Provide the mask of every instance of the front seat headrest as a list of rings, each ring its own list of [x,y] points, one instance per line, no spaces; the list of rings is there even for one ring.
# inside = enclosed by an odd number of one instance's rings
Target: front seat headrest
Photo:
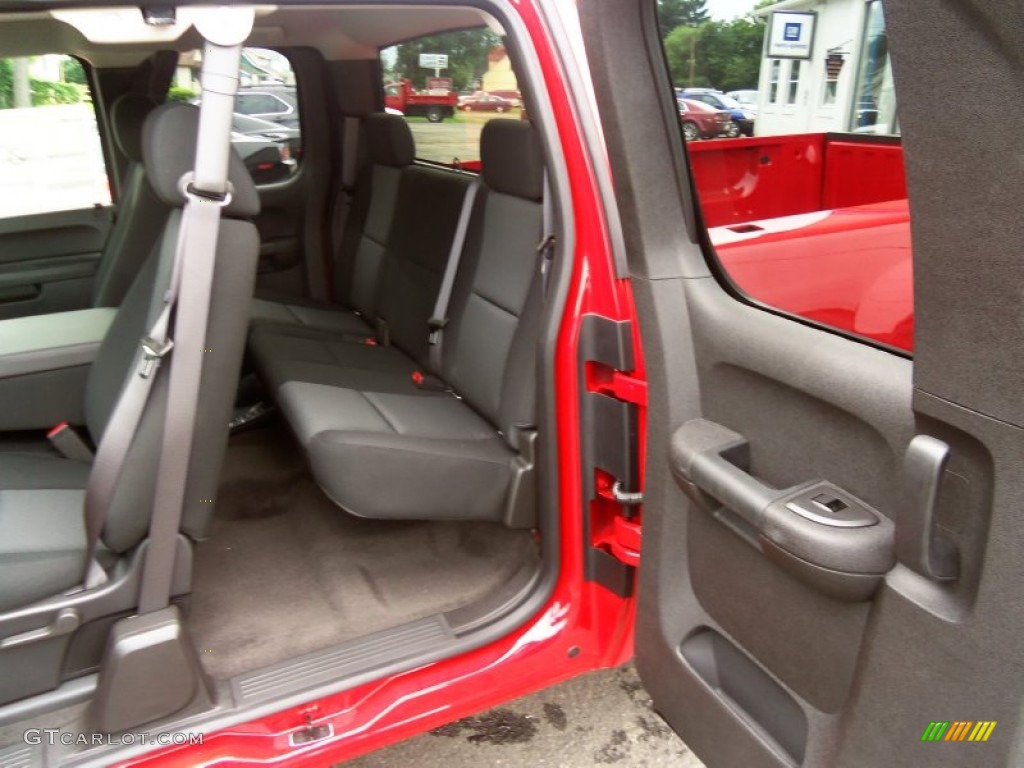
[[[168,206],[179,208],[185,205],[186,199],[179,182],[185,174],[193,170],[196,153],[196,144],[199,122],[199,108],[185,103],[175,102],[162,105],[153,110],[145,122],[142,138],[142,151],[146,174],[157,197]],[[232,146],[230,154],[228,178],[233,187],[232,200],[223,210],[223,215],[238,218],[254,217],[260,211],[260,200],[252,179],[242,160]]]
[[[531,123],[523,120],[496,119],[486,122],[480,137],[480,151],[483,180],[490,189],[502,193],[534,201],[542,199],[544,184],[544,162],[542,149],[536,130]]]
[[[370,159],[376,164],[400,168],[410,165],[415,161],[415,145],[412,133],[404,117],[383,113],[374,113],[366,117],[366,130]]]
[[[113,135],[116,144],[121,153],[134,162],[142,162],[142,135],[144,123],[149,114],[157,107],[156,103],[147,96],[137,93],[124,93],[112,103],[110,114]]]

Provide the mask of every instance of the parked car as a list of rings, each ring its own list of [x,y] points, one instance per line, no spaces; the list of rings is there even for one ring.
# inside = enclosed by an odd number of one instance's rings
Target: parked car
[[[302,142],[301,129],[236,112],[233,117],[232,124],[232,129],[235,133],[250,136],[256,136],[278,142],[287,148],[289,157],[297,161],[301,159],[302,151]]]
[[[489,93],[483,91],[479,91],[471,96],[460,98],[458,108],[463,111],[486,111],[499,113],[503,113],[512,110],[514,105],[511,100]]]
[[[232,131],[231,144],[241,157],[256,184],[266,184],[285,180],[293,173],[297,165],[296,159],[292,157],[288,143],[257,135],[249,135]]]
[[[700,139],[709,139],[721,136],[731,137],[739,135],[738,130],[728,111],[716,109],[702,102],[679,98],[677,103],[683,134],[687,141],[694,141]]]
[[[716,109],[727,110],[738,128],[737,132],[747,136],[752,136],[754,131],[754,122],[756,118],[756,111],[744,106],[731,97],[717,90],[706,88],[686,88],[677,90],[677,95],[690,100],[699,101]]]
[[[522,96],[520,90],[511,89],[509,90],[490,90],[485,92],[490,94],[507,100],[512,107],[522,107]]]
[[[759,92],[755,89],[742,89],[726,92],[726,95],[737,101],[744,110],[751,111],[756,115],[759,101]]]
[[[299,127],[298,103],[295,86],[270,84],[244,87],[240,89],[236,98],[235,111],[244,115],[260,118],[295,128]]]

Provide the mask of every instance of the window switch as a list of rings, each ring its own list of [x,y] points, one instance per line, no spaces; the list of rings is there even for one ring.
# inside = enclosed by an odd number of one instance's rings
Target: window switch
[[[847,509],[847,504],[838,497],[823,493],[816,496],[812,497],[811,501],[824,510],[833,514],[838,514]]]

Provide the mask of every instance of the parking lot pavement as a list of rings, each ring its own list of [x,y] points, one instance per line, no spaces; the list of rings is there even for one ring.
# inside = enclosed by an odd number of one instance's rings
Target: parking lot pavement
[[[381,750],[345,764],[346,768],[393,768],[400,765],[421,768],[485,768],[507,766],[546,766],[553,768],[591,768],[595,766],[703,768],[702,764],[651,708],[651,702],[631,664],[617,669],[592,673]]]

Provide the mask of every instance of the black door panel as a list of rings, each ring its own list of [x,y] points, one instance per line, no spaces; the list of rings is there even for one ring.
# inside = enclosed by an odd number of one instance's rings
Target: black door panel
[[[28,216],[0,219],[0,319],[80,309],[90,306],[93,280],[111,227],[110,211],[98,207],[93,209],[47,213]]]
[[[821,524],[821,556],[832,566],[864,555],[881,557],[888,567],[869,566],[874,576],[862,591],[844,592],[850,574],[836,569],[811,578],[793,569],[793,559],[772,551],[773,543],[798,552],[805,543],[781,528],[759,530],[745,509],[746,497],[706,482],[707,476],[695,473],[707,500],[700,506],[684,493],[675,438],[697,442],[685,431],[698,423],[688,418],[670,428],[652,420],[649,446],[668,460],[649,464],[647,508],[665,511],[645,518],[639,609],[644,621],[657,621],[656,631],[638,630],[638,663],[645,682],[662,711],[698,754],[722,759],[721,765],[797,765],[838,735],[842,710],[852,692],[874,597],[891,565],[893,524],[900,518],[894,503],[901,485],[902,454],[915,428],[910,412],[911,364],[907,360],[767,314],[737,302],[709,279],[658,282],[661,301],[689,307],[693,347],[645,348],[646,355],[692,356],[698,400],[690,407],[745,439],[749,452],[746,457],[729,456],[755,483],[770,489],[789,488],[814,480],[828,480],[847,500],[861,499],[883,517],[847,543],[838,530]],[[747,750],[732,736],[724,761],[722,734],[735,727],[747,728],[752,740]],[[888,539],[888,555],[856,537],[874,530]],[[775,514],[792,514],[794,526],[816,526],[783,509]],[[758,506],[766,511],[770,497]]]
[[[636,637],[637,665],[657,709],[710,768],[742,766],[1019,766],[1024,758],[1021,699],[1024,692],[1024,555],[1024,420],[1020,250],[1024,225],[1018,211],[1024,176],[1006,167],[1006,158],[1019,156],[1022,78],[1016,48],[1007,44],[1004,30],[1021,28],[1020,9],[1012,4],[958,4],[932,0],[889,0],[884,7],[899,104],[912,219],[915,329],[914,360],[757,307],[715,277],[716,263],[701,228],[651,0],[594,0],[579,7],[616,189],[648,377],[649,419]],[[971,93],[967,110],[1000,98],[1013,112],[976,128],[934,120],[935,92]],[[836,501],[877,514],[874,545],[836,530],[829,503]],[[784,516],[789,497],[777,491],[826,480],[829,493],[800,521]],[[860,591],[837,588],[862,572],[873,580]],[[822,517],[817,537],[807,523]]]

